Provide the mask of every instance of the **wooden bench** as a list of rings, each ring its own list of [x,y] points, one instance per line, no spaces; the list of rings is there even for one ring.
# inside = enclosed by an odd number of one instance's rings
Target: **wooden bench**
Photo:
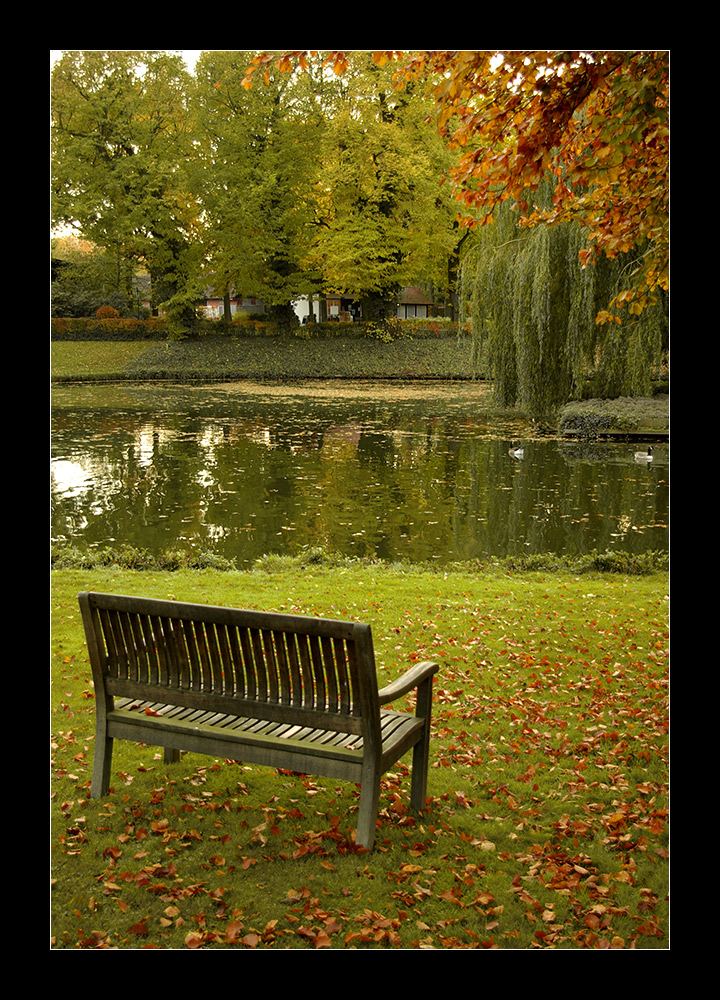
[[[165,747],[165,762],[177,760],[181,750],[351,781],[362,785],[355,844],[371,849],[374,843],[381,775],[412,748],[411,806],[417,811],[425,806],[433,677],[439,665],[429,662],[418,663],[396,681],[378,691],[371,630],[369,624],[89,592],[78,595],[94,679],[96,703],[96,743],[91,797],[108,794],[114,738]],[[382,708],[417,688],[415,714]]]

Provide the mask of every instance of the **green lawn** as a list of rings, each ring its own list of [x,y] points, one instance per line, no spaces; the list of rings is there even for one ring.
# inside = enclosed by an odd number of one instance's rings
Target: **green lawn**
[[[302,570],[297,565],[249,572],[190,571],[58,570],[52,573],[52,935],[54,948],[507,949],[668,948],[668,581],[664,573],[649,576],[440,572],[353,565]],[[394,678],[418,657],[438,661],[427,810],[418,818],[408,811],[410,757],[383,780],[376,850],[358,851],[352,841],[359,799],[356,786],[189,754],[167,767],[158,749],[118,742],[114,758],[112,791],[104,801],[89,800],[94,730],[93,688],[75,594],[83,588],[365,620],[372,624],[381,685]]]
[[[52,342],[51,347],[51,370],[53,378],[97,378],[121,374],[127,365],[133,362],[149,349],[150,344],[143,342],[90,342],[74,341],[72,342]]]

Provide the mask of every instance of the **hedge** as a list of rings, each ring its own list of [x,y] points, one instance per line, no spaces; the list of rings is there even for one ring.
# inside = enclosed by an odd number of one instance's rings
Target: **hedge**
[[[113,341],[162,340],[166,339],[165,319],[153,318],[146,320],[119,318],[100,319],[96,317],[88,318],[66,318],[52,317],[51,322],[51,339],[55,341],[81,341],[86,340]]]
[[[342,337],[368,337],[386,342],[404,338],[425,339],[456,336],[458,332],[456,323],[440,318],[401,320],[392,318],[384,323],[342,323],[333,321],[285,327],[263,320],[243,316],[227,324],[220,320],[198,320],[196,332],[198,336],[261,337],[288,336],[303,340],[318,339],[334,339]],[[55,341],[126,341],[165,340],[168,336],[164,317],[145,320],[118,318],[53,318],[51,320],[51,339]]]

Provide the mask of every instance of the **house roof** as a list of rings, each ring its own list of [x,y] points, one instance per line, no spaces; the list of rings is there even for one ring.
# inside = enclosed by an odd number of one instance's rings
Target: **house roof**
[[[426,295],[419,287],[415,286],[403,288],[400,296],[399,303],[402,304],[429,305],[433,305],[433,300]]]

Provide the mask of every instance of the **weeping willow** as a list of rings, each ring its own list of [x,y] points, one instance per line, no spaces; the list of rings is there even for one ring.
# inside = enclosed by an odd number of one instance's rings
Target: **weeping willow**
[[[624,285],[625,272],[635,266],[641,251],[611,260],[603,257],[595,265],[581,268],[578,254],[585,245],[582,228],[575,223],[529,228],[519,227],[519,214],[506,203],[495,212],[492,223],[476,230],[461,267],[460,320],[471,329],[473,366],[476,371],[482,357],[487,360],[497,403],[505,407],[516,406],[539,424],[551,423],[567,400],[582,397],[587,380],[592,376],[594,392],[604,398],[649,394],[652,373],[658,370],[667,347],[667,303],[664,296],[638,316],[623,315],[622,325],[596,323],[597,314]],[[552,194],[549,185],[537,192],[539,205]]]

